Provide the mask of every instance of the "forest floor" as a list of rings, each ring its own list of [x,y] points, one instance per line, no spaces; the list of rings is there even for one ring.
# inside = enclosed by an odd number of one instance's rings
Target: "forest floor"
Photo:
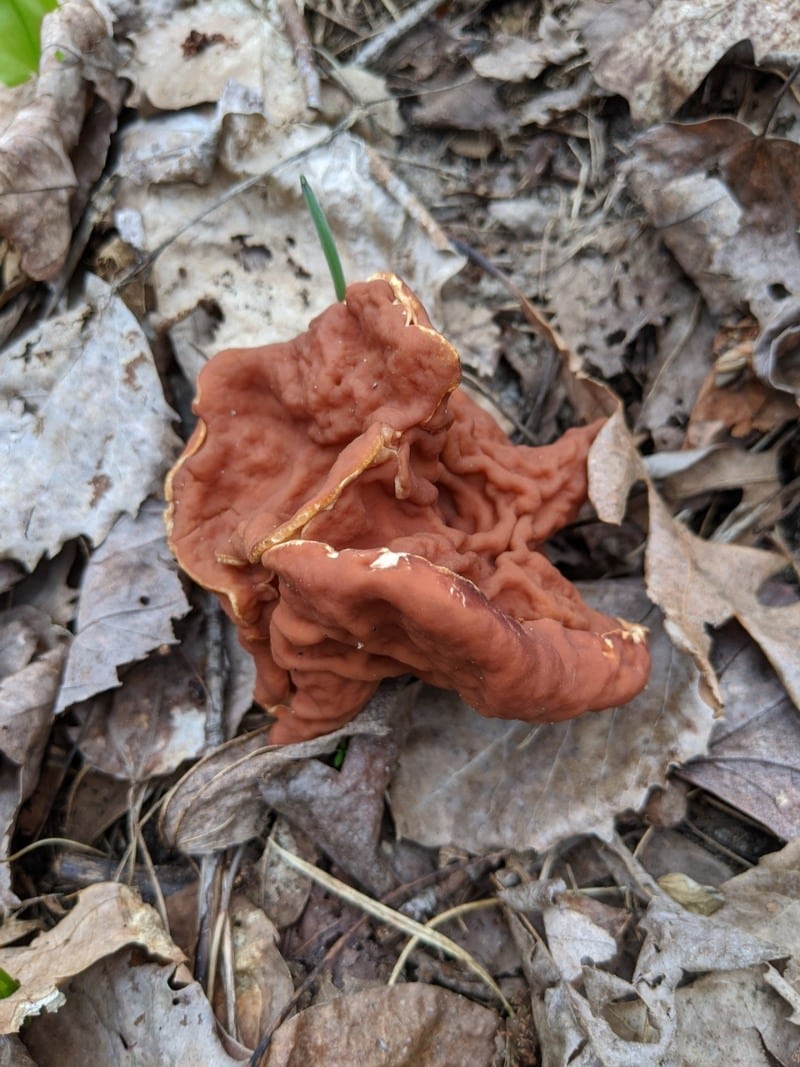
[[[0,1060],[11,1065],[157,1064],[366,1067],[622,1067],[713,1063],[757,1067],[800,1061],[800,438],[797,403],[800,392],[800,4],[798,0],[489,2],[292,1],[66,0],[43,24],[40,75],[0,94],[0,439],[6,468],[0,489],[0,848]],[[192,431],[196,374],[218,350],[290,340],[335,300],[328,267],[300,191],[301,173],[323,203],[349,282],[390,271],[406,282],[462,358],[464,387],[521,447],[550,445],[570,427],[607,419],[589,452],[586,503],[542,551],[594,609],[646,628],[652,666],[647,687],[627,704],[553,724],[482,718],[454,693],[404,677],[384,680],[359,717],[331,734],[278,747],[269,743],[270,716],[252,700],[256,668],[216,598],[181,573],[166,541],[164,480]],[[450,638],[433,647],[431,677],[445,678]]]

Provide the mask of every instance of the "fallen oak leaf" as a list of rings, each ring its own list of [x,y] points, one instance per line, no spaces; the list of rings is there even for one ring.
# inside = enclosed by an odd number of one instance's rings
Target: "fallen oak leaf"
[[[645,553],[645,573],[648,595],[663,609],[668,633],[677,646],[692,656],[701,671],[709,703],[718,710],[722,705],[721,690],[710,660],[711,641],[705,626],[719,627],[735,617],[764,651],[795,704],[800,708],[800,661],[795,653],[800,644],[800,602],[787,607],[767,607],[757,599],[761,586],[786,566],[783,557],[758,549],[703,540],[671,515],[656,489],[619,409],[602,428],[589,455],[589,495],[600,517],[609,522],[621,521],[630,489],[637,480],[645,483],[650,509],[650,531]]]
[[[583,5],[582,33],[593,61],[595,79],[601,86],[628,99],[633,117],[640,123],[652,123],[671,116],[733,46],[745,41],[751,42],[756,65],[791,69],[800,54],[800,34],[797,27],[800,8],[796,0],[762,0],[756,5],[747,0],[728,0],[710,7],[705,0],[657,0],[646,4],[610,4],[603,2]]]

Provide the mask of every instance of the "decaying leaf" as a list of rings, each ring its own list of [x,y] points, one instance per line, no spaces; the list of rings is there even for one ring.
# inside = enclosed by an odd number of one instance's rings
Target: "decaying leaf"
[[[332,293],[328,267],[300,192],[299,177],[303,172],[325,209],[340,251],[347,280],[364,278],[391,265],[421,295],[430,296],[434,305],[441,285],[461,264],[455,254],[438,251],[427,236],[406,217],[404,210],[371,178],[365,144],[350,133],[340,133],[330,143],[312,149],[313,143],[327,140],[326,131],[284,133],[280,139],[259,113],[252,116],[260,131],[270,131],[263,144],[231,145],[238,174],[268,172],[287,156],[275,177],[228,198],[232,177],[219,167],[208,187],[181,182],[146,188],[124,181],[117,200],[117,223],[125,222],[125,238],[146,254],[162,247],[151,273],[158,296],[157,329],[171,330],[199,308],[212,309],[212,331],[192,340],[202,362],[219,349],[287,339],[306,330],[310,319],[330,304]],[[210,214],[207,206],[217,200],[220,205]],[[233,136],[226,126],[225,139]]]
[[[516,37],[500,33],[493,35],[490,46],[472,60],[473,70],[482,77],[515,82],[536,78],[549,65],[560,65],[579,54],[582,50],[575,34],[569,32],[551,13],[545,13],[538,22],[535,38]]]
[[[28,604],[5,611],[0,618],[0,749],[3,758],[0,773],[0,856],[4,859],[8,854],[19,808],[36,786],[42,757],[50,731],[58,682],[67,648],[67,632],[53,625],[48,616]],[[7,907],[17,902],[11,891],[11,871],[6,862],[0,864],[0,906]]]
[[[170,773],[188,759],[197,759],[205,751],[206,693],[180,654],[165,653],[135,666],[127,673],[123,687],[104,697],[97,697],[85,707],[75,708],[81,724],[78,734],[80,750],[90,765],[107,774],[133,782],[141,782],[152,776]]]
[[[555,1067],[569,1061],[585,1067],[601,1062],[612,1067],[625,1067],[633,1063],[650,1067],[677,1067],[682,1063],[731,1062],[737,1067],[764,1066],[773,1061],[763,1051],[765,1044],[780,1062],[785,1062],[800,1032],[787,1021],[786,1005],[764,978],[764,963],[786,959],[797,952],[796,899],[796,850],[792,845],[746,874],[730,880],[721,887],[725,902],[712,918],[691,914],[658,889],[629,855],[626,862],[638,889],[652,898],[638,928],[644,940],[630,981],[583,960],[581,987],[571,981],[575,971],[568,957],[565,964],[548,940],[534,939],[512,912],[508,921],[522,953],[524,970],[530,984],[544,1067]],[[514,910],[552,909],[555,897],[546,883],[531,883],[503,892],[503,897]],[[776,983],[792,997],[791,985],[782,985],[779,974]],[[794,957],[787,966],[793,975]]]
[[[616,813],[641,806],[650,787],[664,783],[669,766],[705,752],[712,721],[711,713],[698,692],[698,674],[691,661],[672,646],[638,584],[618,581],[596,584],[597,595],[592,598],[592,582],[581,586],[582,593],[601,610],[644,622],[651,630],[648,638],[653,664],[648,688],[624,708],[595,713],[568,722],[531,727],[525,724],[481,719],[450,693],[422,689],[411,711],[408,734],[402,744],[389,792],[393,814],[401,834],[427,845],[453,844],[477,853],[504,846],[516,849],[542,849],[575,833],[589,831],[608,837]]]
[[[342,767],[338,770],[314,759],[285,764],[260,785],[263,800],[297,826],[345,871],[377,896],[382,896],[397,882],[386,856],[380,850],[379,840],[384,811],[384,795],[389,780],[396,749],[393,735],[377,736],[356,736],[350,741]]]
[[[0,136],[0,231],[22,254],[22,268],[31,278],[52,280],[66,261],[75,220],[79,217],[91,187],[102,171],[110,139],[122,101],[122,82],[115,76],[120,61],[107,18],[88,0],[67,0],[43,20],[41,33],[42,55],[34,98],[19,110]]]
[[[236,1020],[240,1038],[247,1047],[255,1049],[264,1033],[270,1029],[292,998],[294,986],[290,972],[277,947],[278,931],[262,909],[255,906],[244,895],[235,897],[231,907],[231,919],[233,934]]]
[[[594,64],[594,77],[603,87],[627,97],[634,118],[641,123],[654,122],[670,117],[698,86],[709,71],[736,43],[750,41],[756,64],[790,71],[800,56],[800,6],[796,0],[729,0],[709,6],[706,0],[658,0],[645,4],[630,0],[610,4],[601,0],[584,6],[582,32]]]
[[[327,1003],[309,1008],[283,1024],[274,1034],[264,1067],[303,1067],[323,1059],[326,1067],[348,1067],[361,1063],[376,1067],[450,1067],[456,1064],[468,1064],[472,1067],[489,1067],[493,1060],[496,1017],[493,1012],[445,989],[423,984],[409,984],[390,987],[381,987],[335,998]]]
[[[137,1064],[195,1064],[205,1067],[241,1067],[247,1060],[247,1051],[241,1047],[235,1055],[222,1046],[213,1012],[200,985],[192,980],[187,968],[139,959],[128,948],[104,956],[87,969],[62,981],[66,1003],[55,1013],[42,1014],[25,1026],[24,1041],[39,1067],[55,1067],[59,1064],[92,1062],[113,1067]]]
[[[105,541],[91,556],[82,581],[75,637],[71,645],[57,702],[56,711],[120,684],[116,668],[142,658],[156,647],[176,642],[171,621],[186,614],[189,608],[173,559],[166,545],[162,503],[146,502],[135,519],[125,515],[118,519]]]
[[[26,1020],[44,1011],[55,1011],[66,1000],[60,987],[67,979],[84,971],[97,961],[127,946],[138,945],[151,955],[176,965],[184,958],[164,932],[155,909],[143,903],[136,892],[118,883],[98,883],[81,891],[73,908],[57,926],[41,934],[28,946],[20,948],[8,947],[0,949],[0,967],[20,981],[20,989],[0,1002],[0,1032],[7,1034],[18,1031]]]
[[[715,647],[715,663],[723,681],[726,698],[725,718],[714,725],[707,756],[691,761],[681,772],[682,776],[709,791],[768,827],[778,836],[788,840],[800,837],[800,723],[796,709],[759,649],[738,629],[724,631]]]
[[[286,764],[333,752],[343,737],[360,734],[380,736],[388,731],[393,706],[379,691],[358,719],[342,729],[311,741],[281,746],[270,746],[267,741],[268,727],[253,731],[223,745],[194,765],[169,794],[162,809],[161,830],[167,841],[191,854],[201,854],[246,841],[263,833],[267,808],[260,796],[259,785]]]
[[[722,702],[719,686],[710,661],[711,640],[705,626],[718,627],[735,617],[764,651],[796,705],[800,707],[800,661],[795,653],[800,644],[800,602],[787,607],[767,607],[759,601],[759,592],[766,581],[786,566],[783,557],[758,549],[703,540],[674,518],[655,490],[619,411],[608,421],[595,442],[589,457],[590,497],[603,521],[620,521],[630,488],[639,478],[647,484],[650,513],[650,527],[645,564],[648,596],[664,610],[666,629],[677,647],[689,653],[702,671],[706,698],[719,709]]]
[[[800,297],[800,252],[795,235],[800,218],[800,145],[786,139],[757,136],[746,124],[727,118],[714,118],[690,124],[670,123],[648,131],[637,139],[630,175],[631,186],[670,250],[699,288],[712,311],[717,315],[736,314],[747,307],[763,327],[775,317],[785,315],[787,296]]]
[[[227,83],[234,82],[260,96],[264,102],[270,122],[277,126],[306,117],[305,99],[293,60],[292,48],[280,24],[280,15],[272,5],[262,11],[243,0],[203,0],[192,6],[166,12],[164,16],[148,20],[147,28],[133,35],[134,53],[124,72],[133,82],[134,91],[129,103],[140,106],[148,104],[165,111],[186,109],[205,102],[217,103]]]
[[[69,539],[83,534],[99,545],[121,513],[134,513],[146,496],[157,490],[178,442],[170,426],[172,413],[166,404],[147,340],[139,324],[120,299],[100,280],[89,275],[84,298],[77,306],[39,325],[6,350],[0,372],[0,436],[5,443],[5,462],[16,477],[5,493],[0,520],[0,557],[17,559],[31,568],[44,553],[53,555]]]

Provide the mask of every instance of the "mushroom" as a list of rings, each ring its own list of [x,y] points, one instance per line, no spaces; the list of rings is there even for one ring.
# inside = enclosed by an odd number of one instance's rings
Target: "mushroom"
[[[454,689],[482,715],[550,722],[625,703],[644,687],[650,666],[642,627],[593,611],[540,550],[547,537],[575,518],[587,494],[586,457],[602,422],[570,430],[554,444],[536,448],[512,444],[496,423],[459,388],[460,366],[456,350],[434,329],[416,296],[395,275],[383,274],[347,287],[346,297],[313,320],[307,332],[289,342],[220,352],[201,371],[195,403],[197,426],[166,482],[169,545],[185,571],[201,585],[216,592],[257,665],[254,699],[277,717],[269,738],[277,744],[311,738],[342,726],[357,714],[384,678],[410,673],[435,685]]]

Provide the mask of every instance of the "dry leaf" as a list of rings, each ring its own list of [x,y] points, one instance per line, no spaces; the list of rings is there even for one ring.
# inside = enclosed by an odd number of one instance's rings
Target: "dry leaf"
[[[236,1019],[240,1038],[248,1048],[256,1048],[264,1033],[268,1031],[290,1002],[294,992],[292,977],[277,947],[278,931],[262,909],[255,906],[241,894],[233,899],[230,915],[233,936]]]
[[[607,837],[612,831],[614,816],[625,809],[641,807],[650,787],[664,783],[669,766],[705,752],[713,718],[698,691],[698,675],[690,660],[674,650],[638,584],[617,580],[605,583],[583,583],[580,591],[600,610],[643,622],[652,628],[648,641],[654,663],[646,691],[623,708],[594,713],[564,723],[535,726],[480,718],[451,694],[423,688],[411,711],[408,735],[400,748],[398,766],[389,789],[392,811],[400,834],[427,845],[453,844],[478,853],[498,847],[543,849],[575,833],[592,832]]]
[[[168,774],[187,760],[198,758],[206,748],[205,728],[207,699],[203,686],[188,667],[184,656],[179,652],[156,656],[128,671],[122,687],[104,698],[98,697],[85,708],[75,709],[80,726],[76,732],[76,741],[88,764],[100,771],[133,782],[142,782],[153,776]]]
[[[125,213],[126,239],[146,253],[165,245],[151,271],[159,310],[152,317],[158,330],[170,329],[201,307],[213,311],[213,331],[196,342],[195,367],[220,349],[289,338],[307,329],[309,319],[329,305],[332,295],[329,271],[300,192],[299,174],[304,173],[324,207],[338,244],[346,277],[352,281],[392,267],[434,308],[441,285],[461,264],[455,254],[438,252],[428,237],[406,218],[405,212],[370,176],[365,143],[345,132],[326,145],[311,150],[310,144],[326,140],[326,130],[301,130],[295,135],[291,129],[280,137],[271,134],[264,146],[249,147],[254,160],[247,160],[247,148],[236,145],[237,174],[267,171],[283,156],[309,149],[302,160],[283,164],[278,175],[227,200],[231,176],[219,168],[210,184],[202,188],[189,183],[162,184],[145,189],[123,181],[117,200],[116,221]],[[181,233],[182,229],[204,213],[208,215]]]
[[[305,97],[293,59],[293,50],[285,35],[275,5],[269,5],[262,11],[244,0],[201,0],[201,2],[150,20],[146,29],[133,35],[134,54],[123,72],[135,85],[129,105],[141,107],[148,105],[164,110],[181,110],[206,102],[217,103],[227,83],[233,82],[261,96],[270,123],[279,126],[306,118]]]
[[[715,650],[726,698],[725,718],[715,724],[707,756],[693,761],[681,770],[682,776],[723,799],[737,810],[746,813],[766,826],[779,837],[790,839],[800,837],[800,723],[797,712],[762,654],[738,628],[723,632]]]
[[[221,1044],[213,1012],[199,984],[193,981],[187,969],[143,960],[127,949],[105,957],[62,983],[67,1002],[54,1014],[45,1014],[30,1022],[24,1032],[24,1042],[35,1058],[37,1067],[61,1067],[65,1064],[97,1064],[106,1067],[146,1067],[157,1064],[189,1064],[199,1067],[243,1067],[248,1057],[244,1048],[232,1056]]]
[[[659,877],[658,882],[659,886],[674,900],[684,908],[699,915],[708,916],[718,911],[724,902],[724,895],[716,887],[699,883],[689,876],[681,872],[671,872]]]
[[[22,254],[22,270],[37,280],[53,280],[63,265],[70,247],[74,220],[79,218],[89,193],[104,166],[110,138],[122,100],[122,83],[115,75],[120,62],[107,19],[95,6],[84,0],[67,0],[43,20],[41,32],[42,60],[33,98],[19,110],[0,136],[0,231]]]
[[[536,29],[536,39],[529,39],[498,33],[492,35],[490,46],[471,60],[473,70],[482,77],[514,82],[537,78],[548,65],[561,65],[583,51],[575,34],[566,30],[552,14],[544,13]]]
[[[52,723],[53,707],[66,650],[67,632],[53,625],[48,616],[32,606],[21,605],[4,612],[0,618],[0,750],[3,758],[0,773],[0,859],[7,857],[20,807],[37,785],[40,765]],[[0,866],[0,906],[6,908],[18,902],[11,891],[11,870],[4,861]]]
[[[66,1000],[59,986],[72,976],[80,974],[97,961],[128,945],[138,945],[151,955],[177,965],[183,957],[164,932],[156,912],[128,887],[115,883],[98,883],[81,891],[73,908],[57,926],[41,934],[25,948],[0,948],[0,967],[21,983],[18,990],[0,1002],[0,1032],[6,1034],[18,1031],[25,1021],[43,1011],[55,1011]]]
[[[782,959],[797,950],[796,851],[791,846],[768,863],[721,886],[726,902],[712,918],[695,915],[676,904],[653,883],[628,853],[625,863],[640,890],[653,897],[638,927],[644,940],[630,981],[585,964],[582,968],[583,988],[568,980],[574,969],[570,964],[565,971],[543,941],[533,939],[512,913],[509,924],[522,952],[524,970],[532,988],[534,1014],[541,1044],[543,1067],[559,1067],[566,1062],[593,1067],[599,1062],[612,1067],[676,1067],[683,1063],[734,1063],[739,1067],[772,1062],[759,1051],[759,1033],[781,1062],[788,1062],[786,1039],[793,1028],[786,1025],[785,1005],[763,978],[763,963]],[[552,907],[544,893],[539,907]],[[736,900],[742,901],[742,911],[736,913]],[[622,856],[623,846],[614,844],[615,851]],[[504,892],[511,900],[518,890]]]
[[[174,560],[167,547],[163,517],[163,503],[152,501],[145,503],[135,520],[126,515],[118,519],[105,541],[91,556],[82,580],[75,638],[71,644],[56,708],[57,712],[92,695],[121,685],[116,668],[139,659],[161,645],[176,643],[171,620],[185,616],[189,608]]]
[[[691,124],[667,124],[648,131],[637,139],[629,183],[668,247],[699,288],[714,315],[738,314],[743,306],[749,309],[762,326],[785,313],[785,300],[791,295],[800,296],[800,249],[795,236],[800,218],[800,145],[785,139],[756,136],[748,126],[730,118],[716,118]],[[800,0],[793,0],[798,12],[800,27]]]
[[[268,726],[226,743],[194,765],[168,795],[161,813],[161,831],[167,842],[187,852],[200,855],[243,842],[263,833],[267,810],[266,804],[260,798],[259,786],[283,766],[303,759],[333,752],[344,737],[362,734],[381,735],[387,733],[392,707],[382,707],[386,700],[380,690],[358,718],[340,730],[311,741],[281,746],[270,746],[267,741]]]
[[[5,350],[0,376],[0,434],[8,443],[5,459],[15,481],[6,487],[0,519],[0,556],[15,558],[31,568],[45,552],[52,555],[69,539],[83,534],[99,545],[121,513],[134,513],[144,498],[158,488],[178,442],[170,426],[171,412],[164,399],[161,385],[144,332],[123,303],[98,279],[88,275],[85,302],[42,323]]]
[[[588,15],[581,28],[594,68],[594,77],[602,87],[627,97],[634,119],[644,124],[669,118],[700,84],[706,75],[733,46],[743,41],[751,42],[756,65],[777,66],[788,72],[800,58],[800,4],[795,0],[725,0],[710,7],[706,0],[655,0],[645,4],[630,0],[610,4],[602,2],[584,5],[582,14]]]
[[[451,1067],[459,1063],[471,1067],[491,1067],[494,1055],[494,1036],[498,1021],[493,1012],[445,989],[423,984],[408,984],[364,990],[307,1009],[285,1023],[274,1033],[264,1067],[302,1067],[324,1063],[325,1067],[352,1067],[356,1064],[380,1067]]]
[[[377,737],[355,736],[349,743],[342,768],[338,770],[315,759],[298,760],[275,771],[259,788],[263,799],[301,830],[341,868],[376,896],[382,896],[397,883],[397,879],[379,843],[384,811],[384,797],[396,752],[396,744],[391,734]]]
[[[786,565],[783,557],[754,548],[704,541],[673,517],[651,484],[620,411],[610,418],[596,439],[589,456],[589,495],[602,521],[620,522],[630,488],[639,478],[647,483],[650,512],[650,530],[646,550],[645,568],[648,595],[665,612],[665,626],[676,646],[691,655],[702,672],[706,699],[718,709],[723,701],[710,660],[711,641],[705,626],[718,627],[735,617],[765,652],[796,705],[800,707],[800,660],[795,653],[800,644],[800,602],[788,607],[772,608],[760,603],[759,592],[764,583]]]

